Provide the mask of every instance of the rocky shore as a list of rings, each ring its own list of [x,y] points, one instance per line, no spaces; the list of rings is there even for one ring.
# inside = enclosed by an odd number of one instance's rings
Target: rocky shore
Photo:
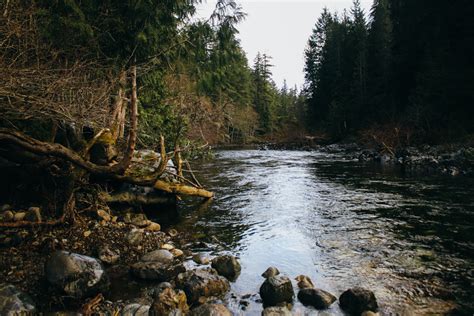
[[[191,242],[186,235],[173,229],[161,231],[158,223],[148,220],[144,213],[127,213],[115,216],[108,211],[100,210],[94,216],[82,215],[74,225],[53,228],[3,229],[0,233],[0,274],[2,278],[0,285],[0,315],[31,315],[42,313],[77,315],[103,314],[112,315],[235,315],[236,309],[225,304],[230,300],[238,303],[238,312],[244,314],[247,305],[252,301],[262,305],[262,315],[291,315],[292,304],[297,299],[308,308],[321,310],[326,309],[338,300],[335,295],[315,287],[308,277],[301,275],[293,280],[279,272],[277,268],[271,267],[262,274],[262,283],[259,293],[251,293],[241,297],[231,291],[231,283],[239,277],[241,267],[238,258],[228,254],[219,254],[210,258],[207,253],[191,252],[188,247]],[[368,315],[377,312],[378,306],[374,294],[367,290],[356,288],[344,292],[339,298],[340,307],[350,313]],[[19,212],[4,204],[1,220],[14,221]],[[39,208],[29,210],[38,216],[41,212]]]

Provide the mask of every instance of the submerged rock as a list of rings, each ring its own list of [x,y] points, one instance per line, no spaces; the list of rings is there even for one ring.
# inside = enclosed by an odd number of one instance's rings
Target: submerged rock
[[[150,315],[177,315],[186,314],[189,309],[186,296],[184,292],[180,290],[176,291],[169,287],[165,287],[162,289],[157,291],[155,294],[154,300],[149,312]]]
[[[318,309],[326,309],[338,299],[330,293],[323,290],[312,288],[306,288],[300,290],[297,296],[301,303],[307,306],[312,306]]]
[[[275,307],[268,307],[263,310],[262,315],[263,316],[291,316],[292,314],[288,308],[286,307],[277,307],[273,306]]]
[[[230,288],[229,280],[217,274],[217,272],[213,269],[199,269],[197,270],[184,272],[179,274],[176,281],[177,287],[183,290],[186,294],[189,304],[193,304],[198,303],[200,298],[214,296],[219,297],[226,293]]]
[[[122,316],[148,316],[149,314],[150,306],[148,305],[140,305],[142,304],[132,303],[134,304],[129,304],[125,306],[122,310],[120,314]]]
[[[241,270],[241,266],[240,264],[234,256],[226,255],[218,257],[217,257],[212,260],[212,262],[211,266],[221,275],[229,279],[230,280],[235,280],[239,275]]]
[[[260,288],[260,295],[265,305],[272,306],[276,305],[280,303],[289,302],[293,301],[294,292],[291,280],[287,277],[281,275],[278,275],[267,278],[263,283]]]
[[[108,281],[104,270],[100,261],[94,258],[74,253],[63,251],[55,251],[46,263],[45,271],[47,280],[67,294],[76,298],[80,298],[94,294],[105,289],[108,285]]]
[[[365,311],[377,312],[378,306],[374,293],[371,291],[360,287],[356,287],[347,290],[343,293],[341,295],[339,299],[341,309],[350,314],[359,315]]]
[[[275,267],[269,267],[265,272],[261,274],[262,277],[267,278],[278,275],[280,274],[279,270]]]
[[[220,304],[204,304],[192,310],[190,314],[192,316],[232,316],[232,314],[224,305]]]
[[[27,295],[19,290],[13,285],[5,284],[0,282],[0,315],[10,316],[17,315],[32,315],[36,313],[36,309],[34,304],[31,298]]]

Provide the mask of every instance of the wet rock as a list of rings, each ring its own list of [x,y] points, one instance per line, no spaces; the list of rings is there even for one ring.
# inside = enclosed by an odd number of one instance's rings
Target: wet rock
[[[267,278],[263,283],[260,288],[260,295],[264,303],[269,306],[273,306],[281,303],[288,302],[292,302],[294,294],[293,286],[289,278],[281,275],[278,275]]]
[[[31,298],[27,295],[19,290],[15,286],[7,284],[0,283],[0,315],[4,315],[8,316],[12,315],[32,315],[36,313],[36,309],[34,304]]]
[[[151,280],[161,282],[168,281],[174,278],[179,274],[186,271],[185,267],[180,263],[176,264],[170,263],[166,263],[150,261],[144,261],[133,264],[131,267],[131,271],[133,275],[139,278],[146,280]]]
[[[205,265],[209,264],[210,262],[209,258],[204,254],[200,253],[196,254],[192,257],[192,258],[194,262],[198,264]]]
[[[314,288],[314,285],[311,279],[307,276],[303,275],[300,275],[295,278],[295,279],[298,283],[297,284],[300,289],[310,288]]]
[[[262,316],[291,316],[292,314],[288,308],[286,307],[268,307],[264,309],[262,313]]]
[[[318,309],[326,309],[338,299],[335,296],[328,292],[323,290],[312,288],[305,288],[300,290],[298,294],[298,298],[300,302],[307,306],[312,306]]]
[[[189,305],[197,303],[201,297],[221,296],[227,292],[230,288],[229,282],[226,278],[219,276],[214,269],[200,269],[192,271],[188,271],[179,274],[176,281],[177,287],[183,290],[186,294]]]
[[[105,247],[100,248],[98,252],[98,256],[101,261],[111,265],[116,263],[120,257],[120,255],[119,253],[112,250],[107,246],[103,246]]]
[[[55,251],[46,263],[45,271],[47,280],[54,285],[70,296],[80,298],[94,294],[105,289],[108,285],[108,281],[104,270],[100,261],[94,258],[74,253],[63,251]]]
[[[261,274],[262,277],[267,278],[278,275],[280,274],[279,270],[275,267],[269,267],[265,272]]]
[[[25,220],[32,222],[40,222],[42,221],[41,208],[37,207],[30,207],[28,210],[28,212],[26,214]]]
[[[235,280],[239,275],[241,271],[241,265],[234,256],[224,255],[225,256],[220,256],[213,259],[211,266],[221,275],[231,280]]]
[[[220,304],[204,304],[192,310],[190,314],[192,316],[232,316],[232,314],[224,305]]]
[[[138,229],[134,228],[126,235],[126,238],[129,244],[133,245],[137,245],[141,243],[143,240],[144,236],[144,232],[142,229]]]
[[[153,222],[150,222],[148,226],[145,228],[147,231],[156,232],[161,230],[161,225],[157,223]]]
[[[26,212],[20,211],[21,212],[16,212],[14,215],[13,221],[14,220],[16,222],[22,221],[24,220],[26,216]]]
[[[373,292],[360,287],[356,287],[345,291],[346,292],[342,293],[339,299],[341,309],[350,314],[359,315],[365,311],[377,312],[378,306],[375,296]]]
[[[147,253],[141,257],[141,261],[146,262],[153,262],[165,263],[170,263],[174,260],[173,254],[169,251],[164,249],[160,249],[158,250],[152,251]]]
[[[180,290],[176,291],[169,287],[167,287],[155,294],[153,303],[150,309],[150,315],[177,315],[186,314],[189,309],[186,296],[184,292]]]
[[[184,252],[182,250],[178,249],[174,248],[176,249],[173,249],[170,251],[173,255],[174,257],[178,258],[183,256],[184,254]]]
[[[2,220],[5,222],[9,222],[13,221],[14,217],[14,213],[12,211],[8,210],[6,211],[4,211],[2,215]]]
[[[97,212],[97,216],[100,220],[111,221],[112,217],[108,212],[102,209],[99,209]]]
[[[129,304],[125,306],[122,310],[120,315],[123,316],[148,316],[149,314],[150,306],[146,305],[136,304],[138,303],[132,303],[134,304]]]

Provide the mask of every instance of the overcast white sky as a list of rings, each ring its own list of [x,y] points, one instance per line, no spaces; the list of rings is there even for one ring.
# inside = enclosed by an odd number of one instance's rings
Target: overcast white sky
[[[290,87],[296,85],[300,88],[304,81],[303,69],[304,63],[303,53],[314,25],[322,10],[326,6],[331,11],[342,12],[344,8],[350,9],[353,0],[279,0],[237,0],[247,14],[246,20],[237,26],[240,32],[239,37],[243,48],[251,65],[258,51],[265,53],[273,57],[273,78],[280,88],[285,78]],[[208,0],[206,2],[198,6],[198,15],[207,18],[211,13],[215,6],[216,1]],[[373,0],[360,0],[361,4],[367,15]]]

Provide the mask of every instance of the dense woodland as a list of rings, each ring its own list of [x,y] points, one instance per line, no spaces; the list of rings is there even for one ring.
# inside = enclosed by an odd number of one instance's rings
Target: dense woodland
[[[340,137],[371,129],[373,133],[398,133],[405,138],[415,141],[436,141],[453,139],[474,132],[474,102],[474,19],[474,6],[472,1],[461,1],[456,4],[436,1],[375,0],[368,16],[361,9],[359,1],[355,0],[351,9],[340,13],[332,13],[325,9],[316,23],[305,53],[306,62],[305,71],[306,85],[305,89],[309,118],[308,125],[314,129],[323,130]]]

